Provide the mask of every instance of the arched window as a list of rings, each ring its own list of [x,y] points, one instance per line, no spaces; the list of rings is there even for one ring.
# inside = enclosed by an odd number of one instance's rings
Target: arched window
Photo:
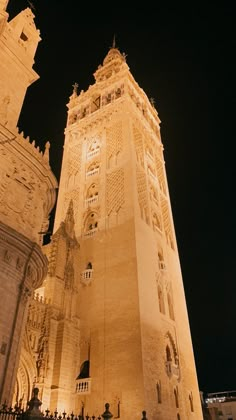
[[[90,144],[88,148],[87,155],[88,158],[90,158],[96,155],[100,152],[100,145],[98,140],[96,139],[94,140],[90,143]]]
[[[89,232],[94,230],[97,229],[98,225],[97,214],[93,212],[91,212],[88,216],[85,223],[85,232]]]
[[[169,314],[170,318],[173,320],[175,320],[173,307],[173,303],[172,298],[170,292],[167,295],[168,306]]]
[[[161,270],[165,270],[166,266],[165,265],[163,254],[163,252],[164,251],[160,250],[158,252],[158,261],[159,269]]]
[[[161,230],[161,224],[159,216],[155,213],[153,213],[152,218],[153,228],[156,229]]]
[[[85,360],[82,364],[80,368],[80,372],[76,379],[78,380],[79,379],[89,378],[90,377],[89,374],[90,363],[89,360]]]
[[[157,402],[160,404],[162,402],[161,395],[161,383],[159,380],[156,385],[157,395]]]
[[[169,347],[167,344],[166,349],[166,360],[167,362],[171,362],[172,361],[171,352]]]
[[[99,173],[99,169],[100,167],[99,162],[96,161],[94,162],[87,168],[86,175],[87,178],[91,176],[95,175]]]
[[[85,269],[81,273],[81,282],[85,285],[89,285],[91,282],[93,278],[93,267],[91,262],[88,262]]]
[[[191,412],[194,412],[193,399],[192,391],[189,395],[190,406]]]
[[[160,285],[158,285],[158,295],[159,309],[161,313],[165,314],[165,311],[164,298],[162,289]]]
[[[176,408],[179,408],[179,404],[178,391],[178,387],[176,387],[175,389],[174,387],[174,392],[175,402]]]
[[[94,184],[91,184],[87,191],[87,199],[91,199],[97,197],[98,195],[98,188],[97,184],[93,183]]]

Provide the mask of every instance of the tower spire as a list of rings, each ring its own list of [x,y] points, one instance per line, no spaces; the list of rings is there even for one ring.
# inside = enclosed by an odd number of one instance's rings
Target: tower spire
[[[71,199],[68,207],[65,219],[65,225],[67,233],[71,236],[75,235],[74,234],[74,226],[75,224],[74,217],[73,200]]]
[[[27,0],[28,3],[31,10],[35,11],[36,10],[34,5],[31,1]]]
[[[112,48],[116,48],[116,37],[114,33],[113,39]]]

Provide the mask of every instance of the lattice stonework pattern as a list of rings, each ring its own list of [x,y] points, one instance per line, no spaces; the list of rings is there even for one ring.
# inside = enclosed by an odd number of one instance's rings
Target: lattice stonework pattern
[[[174,250],[174,244],[173,233],[170,218],[170,214],[167,201],[165,198],[162,198],[161,201],[162,218],[163,218],[164,229],[168,245],[169,244]]]
[[[157,156],[156,161],[156,163],[157,175],[159,183],[160,188],[163,193],[166,194],[166,186],[164,174],[163,162]]]
[[[121,168],[107,175],[107,192],[106,199],[107,213],[110,214],[113,210],[113,212],[117,212],[123,207],[125,202],[124,191],[124,170]]]
[[[136,167],[137,187],[138,196],[138,200],[140,208],[141,213],[141,217],[148,223],[147,216],[148,208],[148,204],[147,185],[146,176],[144,172],[137,167]]]
[[[80,172],[81,166],[81,144],[74,144],[69,150],[68,167],[67,171],[68,187],[72,187],[74,186],[75,178]]]
[[[122,122],[118,121],[120,122],[117,122],[106,130],[107,146],[107,158],[109,159],[111,156],[116,155],[122,151],[123,147],[122,125]]]
[[[134,126],[133,127],[133,135],[135,147],[136,155],[138,162],[141,163],[142,166],[144,166],[144,157],[143,140],[142,135],[140,131]]]

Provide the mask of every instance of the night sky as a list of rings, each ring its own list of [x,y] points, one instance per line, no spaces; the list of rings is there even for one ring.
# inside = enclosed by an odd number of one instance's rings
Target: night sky
[[[51,143],[51,168],[59,181],[66,119],[66,104],[71,93],[73,83],[78,82],[79,90],[86,89],[94,82],[93,73],[102,62],[112,44],[114,33],[118,48],[127,54],[127,62],[134,77],[149,97],[153,97],[161,122],[161,132],[173,213],[189,316],[200,390],[204,393],[236,389],[236,366],[235,359],[236,349],[235,326],[236,321],[235,242],[236,238],[234,196],[234,153],[235,131],[232,124],[236,119],[235,96],[235,68],[234,61],[236,36],[234,32],[235,16],[232,3],[227,2],[211,5],[196,3],[186,7],[176,2],[174,7],[167,2],[153,7],[144,3],[133,8],[127,4],[112,2],[108,8],[102,3],[50,0],[33,0],[36,26],[40,29],[42,39],[37,50],[34,69],[39,73],[40,79],[28,89],[18,126],[42,147],[48,139]],[[27,0],[10,0],[8,9],[11,18],[28,5]]]

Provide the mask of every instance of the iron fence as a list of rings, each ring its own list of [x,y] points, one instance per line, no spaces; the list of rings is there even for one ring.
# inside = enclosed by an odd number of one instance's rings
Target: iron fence
[[[24,410],[18,407],[7,407],[6,403],[5,405],[4,403],[0,409],[0,420],[22,420],[23,414],[24,414]]]
[[[52,412],[50,410],[46,410],[42,412],[38,409],[42,403],[37,397],[38,393],[38,389],[34,388],[34,397],[28,402],[29,408],[26,410],[18,406],[12,407],[8,407],[4,403],[0,408],[0,420],[36,420],[40,419],[49,420],[107,420],[112,419],[113,415],[109,412],[109,405],[107,402],[105,405],[105,410],[103,414],[98,416],[92,415],[92,416],[81,414],[77,414],[77,415],[73,413],[69,414],[64,411],[62,414],[56,411]],[[146,416],[146,411],[142,411],[142,420],[148,420]]]
[[[83,415],[79,414],[77,415],[73,413],[69,414],[65,412],[61,413],[56,412],[50,412],[49,410],[45,410],[45,412],[41,412],[41,415],[42,419],[53,420],[102,420],[101,416],[96,417],[95,415],[91,416],[87,415]],[[26,420],[27,418],[27,411],[26,411],[17,407],[13,408],[11,407],[7,407],[4,403],[0,409],[0,420]]]

